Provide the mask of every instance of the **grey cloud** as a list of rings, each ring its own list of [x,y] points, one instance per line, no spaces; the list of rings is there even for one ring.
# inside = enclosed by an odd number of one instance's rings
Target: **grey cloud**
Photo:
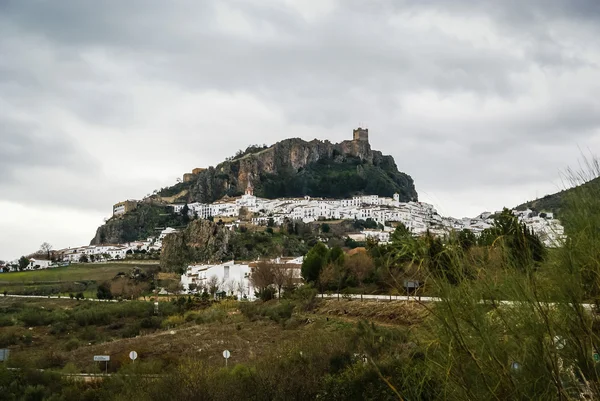
[[[44,202],[105,211],[120,198],[139,197],[164,183],[165,177],[136,178],[135,172],[159,164],[174,177],[182,173],[180,166],[203,166],[250,144],[285,138],[303,126],[307,140],[326,132],[344,139],[358,122],[370,124],[373,146],[395,156],[399,168],[414,176],[418,191],[433,193],[438,190],[465,196],[483,185],[491,191],[496,184],[498,199],[509,189],[545,182],[570,160],[578,145],[586,146],[600,128],[600,104],[596,99],[594,78],[600,79],[597,38],[600,33],[600,3],[596,0],[467,1],[425,0],[340,1],[331,13],[309,20],[290,7],[266,1],[207,1],[111,0],[100,2],[77,0],[27,2],[18,0],[0,1],[0,85],[0,129],[0,199],[35,204],[41,201],[29,195],[34,187]],[[181,118],[166,100],[145,104],[143,97],[161,96],[163,87],[170,94],[249,96],[275,116],[266,123],[259,119],[253,132],[232,117],[226,132],[205,132],[202,117],[188,126],[184,120],[178,129],[152,127],[154,114],[163,108]],[[425,12],[467,25],[473,17],[490,29],[491,42],[452,33],[456,26],[424,28],[410,18]],[[503,105],[494,113],[481,108],[481,116],[470,110],[473,101]],[[219,21],[221,7],[230,7],[242,21]],[[456,115],[448,115],[438,98],[457,102]],[[421,117],[411,116],[411,100],[417,98],[423,102],[418,110]],[[125,174],[106,167],[117,164]],[[210,113],[198,106],[197,114]],[[579,51],[580,42],[590,54]],[[542,71],[544,79],[531,72]]]
[[[0,187],[14,181],[17,172],[33,168],[56,168],[66,170],[76,169],[81,172],[91,172],[95,167],[78,150],[72,143],[59,135],[47,136],[42,134],[40,128],[34,124],[7,120],[0,117],[0,169],[3,173],[0,177]]]

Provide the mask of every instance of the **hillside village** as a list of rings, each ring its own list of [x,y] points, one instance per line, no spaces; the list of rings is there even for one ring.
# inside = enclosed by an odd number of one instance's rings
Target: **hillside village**
[[[383,243],[388,242],[391,234],[398,223],[402,223],[415,235],[421,235],[428,231],[436,236],[444,236],[452,231],[469,230],[477,235],[492,225],[494,214],[487,212],[473,218],[458,218],[440,216],[433,205],[422,202],[400,202],[397,194],[392,197],[383,197],[376,195],[355,196],[349,199],[297,198],[266,199],[254,196],[250,181],[244,195],[237,197],[226,197],[212,204],[194,203],[170,204],[173,213],[183,213],[186,208],[190,218],[214,219],[228,219],[227,228],[236,229],[241,224],[276,227],[282,225],[286,221],[300,221],[307,223],[318,221],[345,220],[357,220],[370,221],[373,228],[358,230],[354,233],[349,233],[348,237],[359,242],[371,239]],[[38,258],[30,260],[25,270],[33,270],[53,267],[65,263],[80,263],[122,260],[140,253],[158,258],[162,247],[162,240],[168,235],[178,231],[171,227],[166,227],[155,237],[150,237],[144,240],[120,244],[107,244],[80,246],[53,251],[54,262]],[[551,247],[557,246],[564,233],[564,229],[558,220],[554,218],[552,213],[539,213],[527,209],[522,211],[512,211],[521,221],[538,234],[545,245]],[[129,200],[115,205],[113,209],[113,219],[135,209],[137,201]],[[18,260],[1,267],[2,271],[17,270]],[[187,273],[190,277],[194,276],[199,268],[193,268]]]
[[[236,217],[249,213],[253,216],[251,220],[252,224],[260,226],[280,226],[287,220],[309,223],[316,221],[339,220],[372,220],[378,225],[379,229],[364,230],[355,234],[350,234],[351,238],[361,242],[370,237],[382,243],[388,242],[390,234],[397,223],[402,223],[417,236],[428,231],[435,235],[443,236],[454,230],[458,231],[466,229],[478,234],[492,225],[494,214],[487,212],[473,218],[464,218],[460,219],[440,216],[432,204],[421,202],[400,202],[397,193],[392,198],[373,195],[355,196],[349,199],[327,199],[306,197],[300,198],[265,199],[254,196],[250,182],[245,194],[236,198],[226,198],[211,204],[193,203],[172,205],[174,212],[179,213],[187,207],[189,215],[201,218]],[[555,247],[563,235],[564,229],[558,220],[553,218],[553,213],[537,213],[528,209],[523,211],[513,211],[521,221],[531,228],[539,235],[546,246]]]

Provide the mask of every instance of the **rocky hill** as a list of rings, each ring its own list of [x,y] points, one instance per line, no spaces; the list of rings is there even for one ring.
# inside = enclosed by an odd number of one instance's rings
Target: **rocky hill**
[[[225,196],[237,196],[242,194],[250,182],[256,196],[268,198],[306,196],[323,197],[348,197],[359,194],[377,194],[381,196],[390,196],[399,192],[401,201],[417,200],[418,196],[412,178],[408,175],[399,171],[393,158],[371,149],[368,140],[351,140],[335,144],[328,141],[313,140],[309,142],[296,138],[281,141],[267,148],[253,147],[233,158],[195,174],[186,182],[161,190],[158,195],[165,197],[180,193],[185,195],[180,201],[211,203]]]
[[[268,198],[313,196],[318,197],[345,198],[362,194],[375,194],[389,197],[398,192],[401,201],[417,201],[418,197],[412,177],[398,170],[393,157],[371,149],[367,130],[357,129],[354,133],[354,139],[335,144],[318,140],[306,141],[296,138],[282,140],[271,146],[252,146],[214,167],[194,170],[193,174],[185,174],[184,181],[163,189],[139,204],[137,208],[117,218],[112,218],[99,228],[90,244],[129,242],[153,236],[165,226],[184,227],[188,222],[182,220],[182,216],[173,214],[164,204],[176,202],[194,202],[211,203],[226,196],[240,196],[250,184],[256,196]]]
[[[188,222],[184,217],[179,214],[172,213],[172,208],[148,202],[139,204],[136,209],[119,217],[113,217],[97,229],[96,234],[90,243],[91,245],[124,243],[144,239],[159,234],[161,229],[168,227],[185,227]]]

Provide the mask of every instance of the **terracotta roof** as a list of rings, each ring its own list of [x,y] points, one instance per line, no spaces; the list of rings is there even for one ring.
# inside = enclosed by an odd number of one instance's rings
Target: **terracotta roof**
[[[367,253],[367,251],[365,247],[358,247],[356,248],[350,249],[347,253],[347,255],[351,256],[360,253]]]

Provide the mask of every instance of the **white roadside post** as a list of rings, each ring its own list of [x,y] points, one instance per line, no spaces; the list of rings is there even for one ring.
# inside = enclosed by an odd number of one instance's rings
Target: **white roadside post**
[[[223,356],[225,359],[225,363],[227,368],[228,360],[229,359],[231,354],[230,355],[230,351],[226,350],[223,351]]]

